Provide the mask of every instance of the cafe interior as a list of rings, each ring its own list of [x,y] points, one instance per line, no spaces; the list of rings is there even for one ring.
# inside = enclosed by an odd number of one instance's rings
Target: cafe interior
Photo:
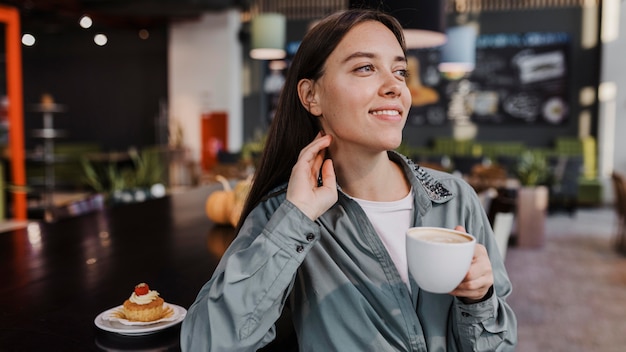
[[[240,209],[250,185],[291,59],[306,31],[325,15],[352,7],[374,7],[395,15],[405,30],[412,105],[398,151],[422,166],[448,172],[465,179],[475,190],[485,207],[514,288],[510,303],[518,315],[519,351],[619,351],[626,343],[626,191],[626,119],[626,75],[623,68],[626,45],[626,27],[619,22],[626,9],[621,0],[424,0],[400,1],[311,0],[0,0],[0,149],[0,277],[0,351],[24,351],[179,350],[180,321],[234,237]],[[140,281],[150,284],[174,307],[175,318],[152,326],[125,326],[105,320],[102,313],[122,303]],[[264,350],[293,351],[294,336],[283,318],[277,324],[277,338]]]

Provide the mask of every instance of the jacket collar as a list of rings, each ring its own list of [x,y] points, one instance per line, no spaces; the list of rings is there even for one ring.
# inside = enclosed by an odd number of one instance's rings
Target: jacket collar
[[[432,203],[442,204],[455,197],[454,193],[447,188],[426,169],[416,164],[409,158],[394,151],[389,151],[388,153],[391,160],[400,164],[403,168],[416,194],[417,208],[421,214],[425,213],[432,207]]]

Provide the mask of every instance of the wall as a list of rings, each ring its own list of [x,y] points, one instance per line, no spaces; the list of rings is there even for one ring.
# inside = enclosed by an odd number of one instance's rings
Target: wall
[[[141,147],[167,142],[167,118],[180,122],[183,128],[185,141],[195,160],[199,160],[200,142],[200,117],[203,110],[210,109],[226,111],[229,116],[229,150],[239,150],[242,143],[242,54],[238,36],[240,28],[240,16],[238,10],[204,14],[199,20],[173,24],[169,27],[151,29],[149,40],[139,40],[136,30],[106,29],[109,43],[102,48],[93,44],[94,30],[77,29],[69,32],[39,35],[35,47],[23,47],[26,148],[35,149],[42,141],[31,137],[29,131],[43,127],[41,114],[34,112],[33,105],[39,103],[42,94],[51,93],[57,103],[65,105],[66,112],[55,115],[54,127],[68,131],[68,136],[58,142],[91,142],[99,144],[104,150],[125,150],[132,146]]]
[[[626,132],[626,76],[624,66],[624,57],[626,57],[626,24],[620,22],[620,18],[626,18],[626,6],[619,6],[621,1],[613,1],[619,8],[604,8],[611,14],[617,13],[618,15],[615,19],[617,23],[616,28],[618,35],[616,39],[603,43],[601,81],[605,93],[601,94],[600,117],[600,127],[599,149],[600,154],[599,167],[604,184],[604,198],[610,201],[614,199],[612,186],[610,180],[610,173],[614,170],[626,174],[626,140],[624,136]],[[609,0],[604,3],[611,3]]]
[[[483,12],[471,19],[478,21],[480,25],[479,34],[486,34],[540,32],[565,32],[571,37],[571,46],[568,58],[570,60],[567,73],[569,84],[570,117],[566,123],[558,125],[518,124],[507,125],[479,124],[476,139],[483,141],[523,141],[527,146],[546,147],[552,147],[555,136],[578,136],[581,132],[579,124],[579,115],[582,109],[579,103],[580,88],[597,84],[599,63],[598,58],[598,49],[584,49],[581,45],[581,9],[576,7],[558,9],[550,8],[538,10]],[[407,125],[405,132],[405,141],[410,145],[420,146],[429,144],[433,138],[440,136],[452,137],[452,129],[451,125],[441,126],[415,126]],[[459,20],[451,15],[448,19],[448,26],[452,26]],[[593,122],[596,117],[596,107],[586,107],[591,112]],[[592,123],[588,130],[593,134],[596,126]]]
[[[182,126],[186,146],[191,150],[191,158],[199,161],[201,148],[200,133],[201,113],[207,110],[224,111],[228,113],[228,150],[236,151],[241,148],[243,111],[242,92],[242,51],[238,36],[241,27],[239,10],[229,10],[224,12],[204,14],[199,20],[174,23],[170,26],[168,46],[169,110],[170,121],[178,121]]]
[[[57,142],[90,142],[99,144],[104,150],[125,150],[130,146],[140,147],[155,144],[157,137],[155,120],[159,112],[159,103],[167,100],[166,28],[152,28],[148,40],[139,39],[136,30],[112,29],[105,31],[109,38],[107,46],[99,47],[93,43],[94,30],[82,30],[77,26],[76,30],[60,33],[38,35],[36,44],[32,47],[22,47],[24,88],[24,122],[26,147],[31,150],[42,142],[31,137],[31,130],[42,128],[42,115],[34,111],[34,105],[40,102],[41,94],[50,93],[56,102],[65,106],[66,112],[54,115],[54,127],[66,130],[68,135]]]

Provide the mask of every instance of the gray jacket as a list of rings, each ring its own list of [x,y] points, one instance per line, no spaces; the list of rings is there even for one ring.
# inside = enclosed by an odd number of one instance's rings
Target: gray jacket
[[[515,314],[506,302],[511,286],[488,220],[474,191],[467,183],[449,174],[421,168],[398,154],[390,152],[390,158],[402,165],[415,192],[413,226],[438,226],[450,228],[461,225],[488,249],[495,281],[491,296],[480,303],[465,304],[451,295],[422,292],[411,278],[411,292],[403,282],[383,244],[360,206],[340,191],[337,203],[317,220],[312,221],[287,200],[284,185],[255,208],[246,220],[240,232],[224,255],[210,280],[201,290],[182,324],[181,343],[183,351],[255,351],[275,338],[275,323],[287,301],[292,309],[292,316],[301,351],[513,351],[517,340],[517,327]]]

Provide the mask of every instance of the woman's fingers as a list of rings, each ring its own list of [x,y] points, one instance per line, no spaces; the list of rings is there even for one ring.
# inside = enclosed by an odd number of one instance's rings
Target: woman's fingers
[[[323,164],[321,171],[322,181],[322,187],[328,188],[336,190],[337,187],[336,182],[336,175],[335,175],[333,163],[331,159],[326,159]]]
[[[298,162],[302,161],[309,162],[314,161],[321,151],[329,146],[332,139],[331,135],[322,135],[319,133],[312,142],[301,150],[298,158]]]
[[[335,203],[337,199],[337,195],[335,175],[332,162],[331,160],[325,160],[325,150],[330,144],[332,140],[331,136],[319,133],[314,140],[301,151],[297,161],[292,170],[287,191],[287,199],[307,215],[310,219],[315,220]],[[321,171],[322,184],[320,188],[318,182]]]
[[[471,300],[479,300],[483,298],[493,284],[494,280],[491,264],[485,247],[480,244],[476,244],[474,256],[469,270],[461,284],[453,291],[450,294],[461,297],[467,298]]]
[[[331,138],[330,136],[323,136],[319,133],[311,143],[301,150],[296,163],[292,169],[291,180],[294,180],[294,177],[305,177],[305,179],[300,181],[312,182],[312,186],[317,186],[318,175],[324,159],[325,149],[330,144]]]

